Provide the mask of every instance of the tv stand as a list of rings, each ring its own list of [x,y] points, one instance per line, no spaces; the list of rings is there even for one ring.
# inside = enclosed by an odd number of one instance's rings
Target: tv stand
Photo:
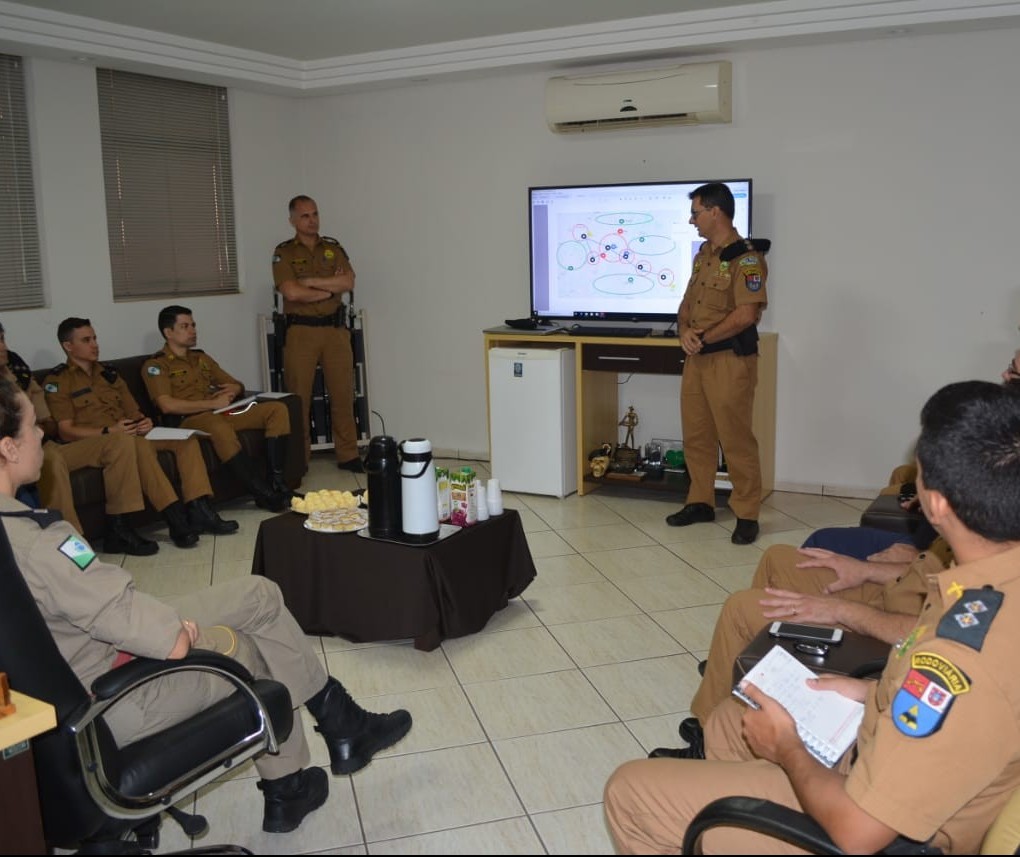
[[[495,347],[544,348],[569,347],[575,348],[578,494],[585,494],[605,484],[675,492],[686,491],[686,480],[675,479],[630,481],[594,479],[590,476],[587,455],[607,441],[617,442],[619,435],[618,373],[637,373],[682,376],[685,356],[676,337],[654,336],[635,338],[617,338],[577,336],[561,333],[545,335],[539,338],[510,332],[484,333],[485,367],[488,406],[489,350]],[[759,344],[758,378],[753,415],[753,429],[758,442],[762,476],[762,497],[767,497],[774,488],[775,459],[776,371],[778,337],[776,333],[761,333]],[[679,415],[679,390],[676,403]]]

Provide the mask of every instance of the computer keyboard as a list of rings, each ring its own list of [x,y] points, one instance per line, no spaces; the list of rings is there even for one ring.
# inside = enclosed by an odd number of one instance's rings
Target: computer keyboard
[[[650,335],[652,331],[651,327],[621,326],[608,327],[604,326],[595,326],[573,325],[568,330],[569,334],[575,336],[592,336],[641,338]]]

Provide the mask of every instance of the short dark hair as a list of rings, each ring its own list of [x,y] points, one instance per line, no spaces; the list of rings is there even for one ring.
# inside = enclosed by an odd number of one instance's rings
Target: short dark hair
[[[309,196],[301,194],[294,197],[289,201],[288,206],[289,215],[293,213],[298,203],[303,202],[314,202],[314,199]]]
[[[193,315],[192,309],[179,305],[171,305],[163,308],[160,312],[158,318],[158,328],[161,336],[165,337],[164,330],[168,328],[173,328],[179,315]]]
[[[15,381],[7,377],[0,377],[0,438],[7,437],[17,437],[20,430],[22,414],[23,399],[18,398],[22,391]]]
[[[921,412],[921,432],[915,449],[924,486],[942,494],[967,529],[991,542],[1020,540],[1020,395],[1014,387],[983,381],[964,381],[944,386],[928,399]]]
[[[689,193],[689,199],[693,200],[696,198],[700,199],[702,205],[707,208],[717,207],[721,209],[731,221],[735,216],[735,202],[731,191],[727,185],[721,182],[713,182],[701,186]]]
[[[59,323],[57,331],[58,342],[63,343],[70,341],[74,331],[83,327],[91,326],[91,322],[88,318],[68,317]]]

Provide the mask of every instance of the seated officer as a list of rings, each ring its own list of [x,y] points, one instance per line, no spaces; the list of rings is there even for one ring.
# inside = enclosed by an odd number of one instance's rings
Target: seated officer
[[[197,341],[197,328],[189,308],[173,305],[162,309],[158,318],[159,329],[166,342],[164,349],[143,363],[142,374],[151,400],[162,413],[178,419],[180,426],[202,430],[210,435],[215,451],[223,463],[254,498],[258,506],[276,512],[286,508],[289,493],[284,478],[285,455],[290,426],[287,408],[281,402],[261,402],[239,414],[212,413],[231,404],[243,391],[243,385],[221,368],[215,360],[203,351],[194,347]],[[253,428],[264,429],[270,480],[268,484],[253,460],[244,452],[237,436],[238,431]]]
[[[329,676],[305,635],[284,605],[278,586],[262,577],[249,576],[173,599],[161,600],[136,590],[131,575],[118,566],[100,561],[86,541],[55,513],[32,511],[13,498],[18,488],[37,479],[42,461],[41,436],[31,402],[10,380],[0,379],[0,519],[8,534],[20,569],[64,658],[86,688],[123,657],[182,658],[199,641],[226,636],[233,642],[219,650],[237,659],[258,678],[272,678],[286,685],[295,706],[304,704],[317,722],[316,730],[325,738],[333,774],[352,774],[369,764],[374,754],[400,740],[411,729],[412,717],[404,709],[381,715],[363,710],[338,680]],[[293,730],[276,755],[264,755],[254,763],[262,779],[256,784],[264,796],[263,830],[273,833],[296,830],[306,815],[323,805],[328,795],[328,777],[320,767],[308,767],[310,756],[300,717],[295,716]],[[187,673],[165,677],[111,709],[104,718],[119,744],[129,743],[189,717],[233,691],[232,686],[210,674]]]
[[[716,706],[705,726],[707,760],[645,760],[628,762],[616,770],[605,787],[605,812],[612,835],[620,853],[676,853],[692,817],[714,799],[736,794],[768,799],[809,814],[844,853],[916,853],[919,844],[951,854],[977,854],[986,831],[1020,784],[1020,730],[1017,725],[1020,673],[1014,668],[1020,616],[1020,396],[1001,385],[970,380],[941,388],[924,405],[916,450],[918,495],[927,519],[950,546],[958,564],[933,576],[919,621],[897,648],[877,682],[832,675],[809,680],[811,689],[833,691],[865,703],[856,745],[831,769],[816,761],[798,737],[794,720],[780,704],[750,684],[746,694],[761,708],[753,710],[730,698]],[[709,831],[703,839],[706,853],[804,853],[792,846],[754,832],[729,828]]]
[[[750,588],[729,595],[717,620],[699,688],[691,702],[692,717],[684,719],[678,729],[688,748],[655,748],[649,757],[704,758],[703,726],[714,707],[731,696],[733,662],[763,628],[777,620],[836,626],[893,644],[907,636],[917,620],[926,595],[928,576],[942,571],[951,562],[951,552],[941,538],[927,552],[919,554],[912,562],[861,561],[817,548],[796,548],[790,545],[773,545],[766,550],[759,562]]]
[[[58,339],[68,358],[67,363],[54,369],[44,380],[46,400],[63,440],[71,441],[117,433],[129,436],[135,448],[140,480],[144,496],[167,521],[171,538],[177,547],[190,547],[197,544],[200,532],[222,535],[237,532],[237,522],[222,520],[209,503],[212,491],[198,439],[149,441],[146,436],[153,427],[152,420],[146,417],[117,371],[98,362],[99,348],[94,329],[88,319],[70,317],[58,325]],[[156,451],[166,449],[174,454],[181,480],[184,508],[158,460]]]
[[[44,459],[37,487],[42,506],[56,510],[80,532],[81,526],[74,505],[69,472],[85,467],[102,468],[107,517],[103,548],[106,553],[145,556],[158,552],[158,544],[139,535],[128,523],[126,514],[144,509],[144,500],[138,475],[134,447],[128,438],[120,435],[106,435],[68,443],[53,442],[58,436],[56,424],[49,412],[42,389],[34,379],[28,366],[19,355],[7,350],[4,329],[0,324],[0,376],[11,378],[32,400],[39,423],[47,440],[43,447]]]

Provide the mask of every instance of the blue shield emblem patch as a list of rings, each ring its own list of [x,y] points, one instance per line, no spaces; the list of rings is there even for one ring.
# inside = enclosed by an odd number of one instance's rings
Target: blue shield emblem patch
[[[911,667],[893,701],[891,713],[896,728],[902,733],[910,737],[927,737],[938,730],[948,715],[956,696],[970,691],[970,683],[966,675],[945,658],[930,652],[918,652],[911,656]]]

